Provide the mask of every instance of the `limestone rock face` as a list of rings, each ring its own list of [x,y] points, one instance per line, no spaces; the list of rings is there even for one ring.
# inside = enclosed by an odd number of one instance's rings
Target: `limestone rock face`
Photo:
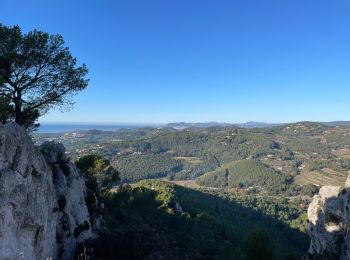
[[[350,178],[349,176],[344,188],[336,186],[325,186],[321,188],[319,194],[314,196],[313,200],[308,209],[308,224],[307,231],[311,238],[311,244],[307,254],[304,257],[304,259],[350,259],[350,195]]]
[[[32,141],[24,129],[15,124],[0,125],[0,259],[72,259],[77,244],[91,237],[91,232],[89,216],[85,201],[85,184],[83,178],[79,174],[74,165],[66,156],[64,147],[60,144],[46,143],[39,148],[34,146]]]

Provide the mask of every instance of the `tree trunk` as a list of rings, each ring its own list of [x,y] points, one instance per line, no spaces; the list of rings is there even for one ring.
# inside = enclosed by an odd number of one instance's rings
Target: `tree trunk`
[[[21,93],[19,91],[15,93],[17,94],[14,99],[15,107],[15,117],[16,115],[15,121],[18,125],[22,125],[23,124],[22,111],[22,106]]]

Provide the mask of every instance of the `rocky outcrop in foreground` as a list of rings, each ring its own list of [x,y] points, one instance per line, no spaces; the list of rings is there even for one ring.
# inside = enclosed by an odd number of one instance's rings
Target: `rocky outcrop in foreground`
[[[302,259],[342,259],[340,260],[350,259],[350,178],[349,176],[344,188],[336,186],[325,186],[320,189],[319,194],[315,196],[312,202],[309,206],[308,213],[308,226],[307,231],[311,238],[311,244],[307,254]]]
[[[88,211],[85,202],[85,183],[72,162],[66,157],[63,145],[49,142],[36,148],[24,129],[15,124],[8,124],[0,126],[0,259],[72,259],[76,248],[77,244],[89,239],[92,235]]]

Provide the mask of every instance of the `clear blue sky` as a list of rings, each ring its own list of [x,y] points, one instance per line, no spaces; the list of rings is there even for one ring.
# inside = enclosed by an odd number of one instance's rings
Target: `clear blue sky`
[[[39,0],[0,0],[0,21],[6,25],[19,24],[25,32],[34,28],[63,35],[74,56],[89,66],[91,83],[87,90],[75,98],[76,103],[73,110],[63,114],[54,110],[41,120],[46,121],[119,122],[133,122],[216,121],[235,122],[254,121],[281,122],[307,120],[321,121],[334,120],[350,120],[350,1],[296,0],[221,0],[157,0],[132,1],[100,0],[61,0],[57,1]]]

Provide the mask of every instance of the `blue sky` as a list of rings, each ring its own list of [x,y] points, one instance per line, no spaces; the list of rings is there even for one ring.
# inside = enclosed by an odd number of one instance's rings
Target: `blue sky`
[[[350,2],[346,0],[331,1],[315,0],[254,0],[210,0],[156,0],[131,1],[101,0],[62,0],[58,1],[36,0],[27,1],[13,0],[0,0],[0,22],[6,25],[19,24],[25,32],[35,28],[63,35],[74,56],[89,66],[91,82],[88,89],[75,98],[76,103],[73,110],[63,114],[58,111],[51,111],[41,121],[82,122],[169,122],[180,121],[197,122],[210,121],[243,122],[252,120],[270,122],[350,120]]]

